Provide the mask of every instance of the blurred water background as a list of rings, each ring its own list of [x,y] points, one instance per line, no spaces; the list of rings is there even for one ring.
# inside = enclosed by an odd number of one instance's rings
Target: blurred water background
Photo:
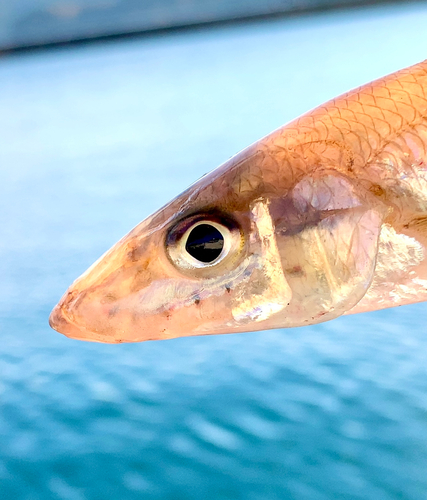
[[[312,327],[224,336],[197,337],[129,345],[102,345],[69,340],[48,328],[48,313],[69,284],[124,233],[194,180],[258,138],[305,111],[353,87],[426,58],[427,5],[420,3],[273,21],[3,57],[0,64],[0,498],[17,500],[218,499],[266,500],[287,499],[310,500],[427,500],[427,349],[426,304],[348,317]]]
[[[233,22],[245,19],[261,19],[281,15],[292,15],[329,9],[356,7],[366,4],[394,3],[399,0],[217,0],[1,0],[0,5],[0,52],[4,50],[41,45],[73,42],[81,40],[140,33],[157,32],[166,30]]]

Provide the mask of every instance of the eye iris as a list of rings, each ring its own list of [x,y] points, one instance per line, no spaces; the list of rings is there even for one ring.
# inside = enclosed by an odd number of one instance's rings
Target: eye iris
[[[208,224],[200,224],[191,231],[187,239],[185,247],[187,252],[194,258],[204,263],[209,263],[214,261],[220,255],[224,245],[224,238],[220,231],[213,226]]]

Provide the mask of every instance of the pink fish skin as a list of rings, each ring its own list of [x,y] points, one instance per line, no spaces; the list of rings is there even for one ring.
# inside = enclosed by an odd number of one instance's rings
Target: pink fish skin
[[[194,184],[183,193],[134,228],[74,282],[51,313],[50,323],[53,328],[71,338],[109,343],[132,342],[196,335],[230,333],[314,324],[349,314],[423,301],[427,298],[427,66],[426,61],[356,89],[317,108],[261,139]]]

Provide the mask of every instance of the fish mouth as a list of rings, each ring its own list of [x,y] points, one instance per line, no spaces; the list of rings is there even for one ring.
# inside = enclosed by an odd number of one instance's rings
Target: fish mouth
[[[88,329],[81,325],[79,325],[69,317],[66,307],[67,305],[67,301],[61,300],[53,309],[49,317],[49,324],[51,328],[64,335],[69,338],[86,341],[99,342],[103,343],[108,342],[104,335],[99,334]]]

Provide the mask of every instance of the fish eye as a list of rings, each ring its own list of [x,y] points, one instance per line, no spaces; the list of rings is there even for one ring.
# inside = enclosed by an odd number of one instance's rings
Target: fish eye
[[[219,257],[224,247],[224,237],[220,230],[212,224],[206,223],[200,223],[193,228],[188,235],[185,244],[185,249],[187,253],[197,260],[204,263],[211,263]]]
[[[221,262],[228,260],[232,257],[237,255],[242,245],[242,238],[240,229],[234,222],[210,215],[200,215],[191,217],[178,223],[169,233],[166,240],[166,249],[169,257],[173,264],[181,270],[191,270],[212,268]]]

